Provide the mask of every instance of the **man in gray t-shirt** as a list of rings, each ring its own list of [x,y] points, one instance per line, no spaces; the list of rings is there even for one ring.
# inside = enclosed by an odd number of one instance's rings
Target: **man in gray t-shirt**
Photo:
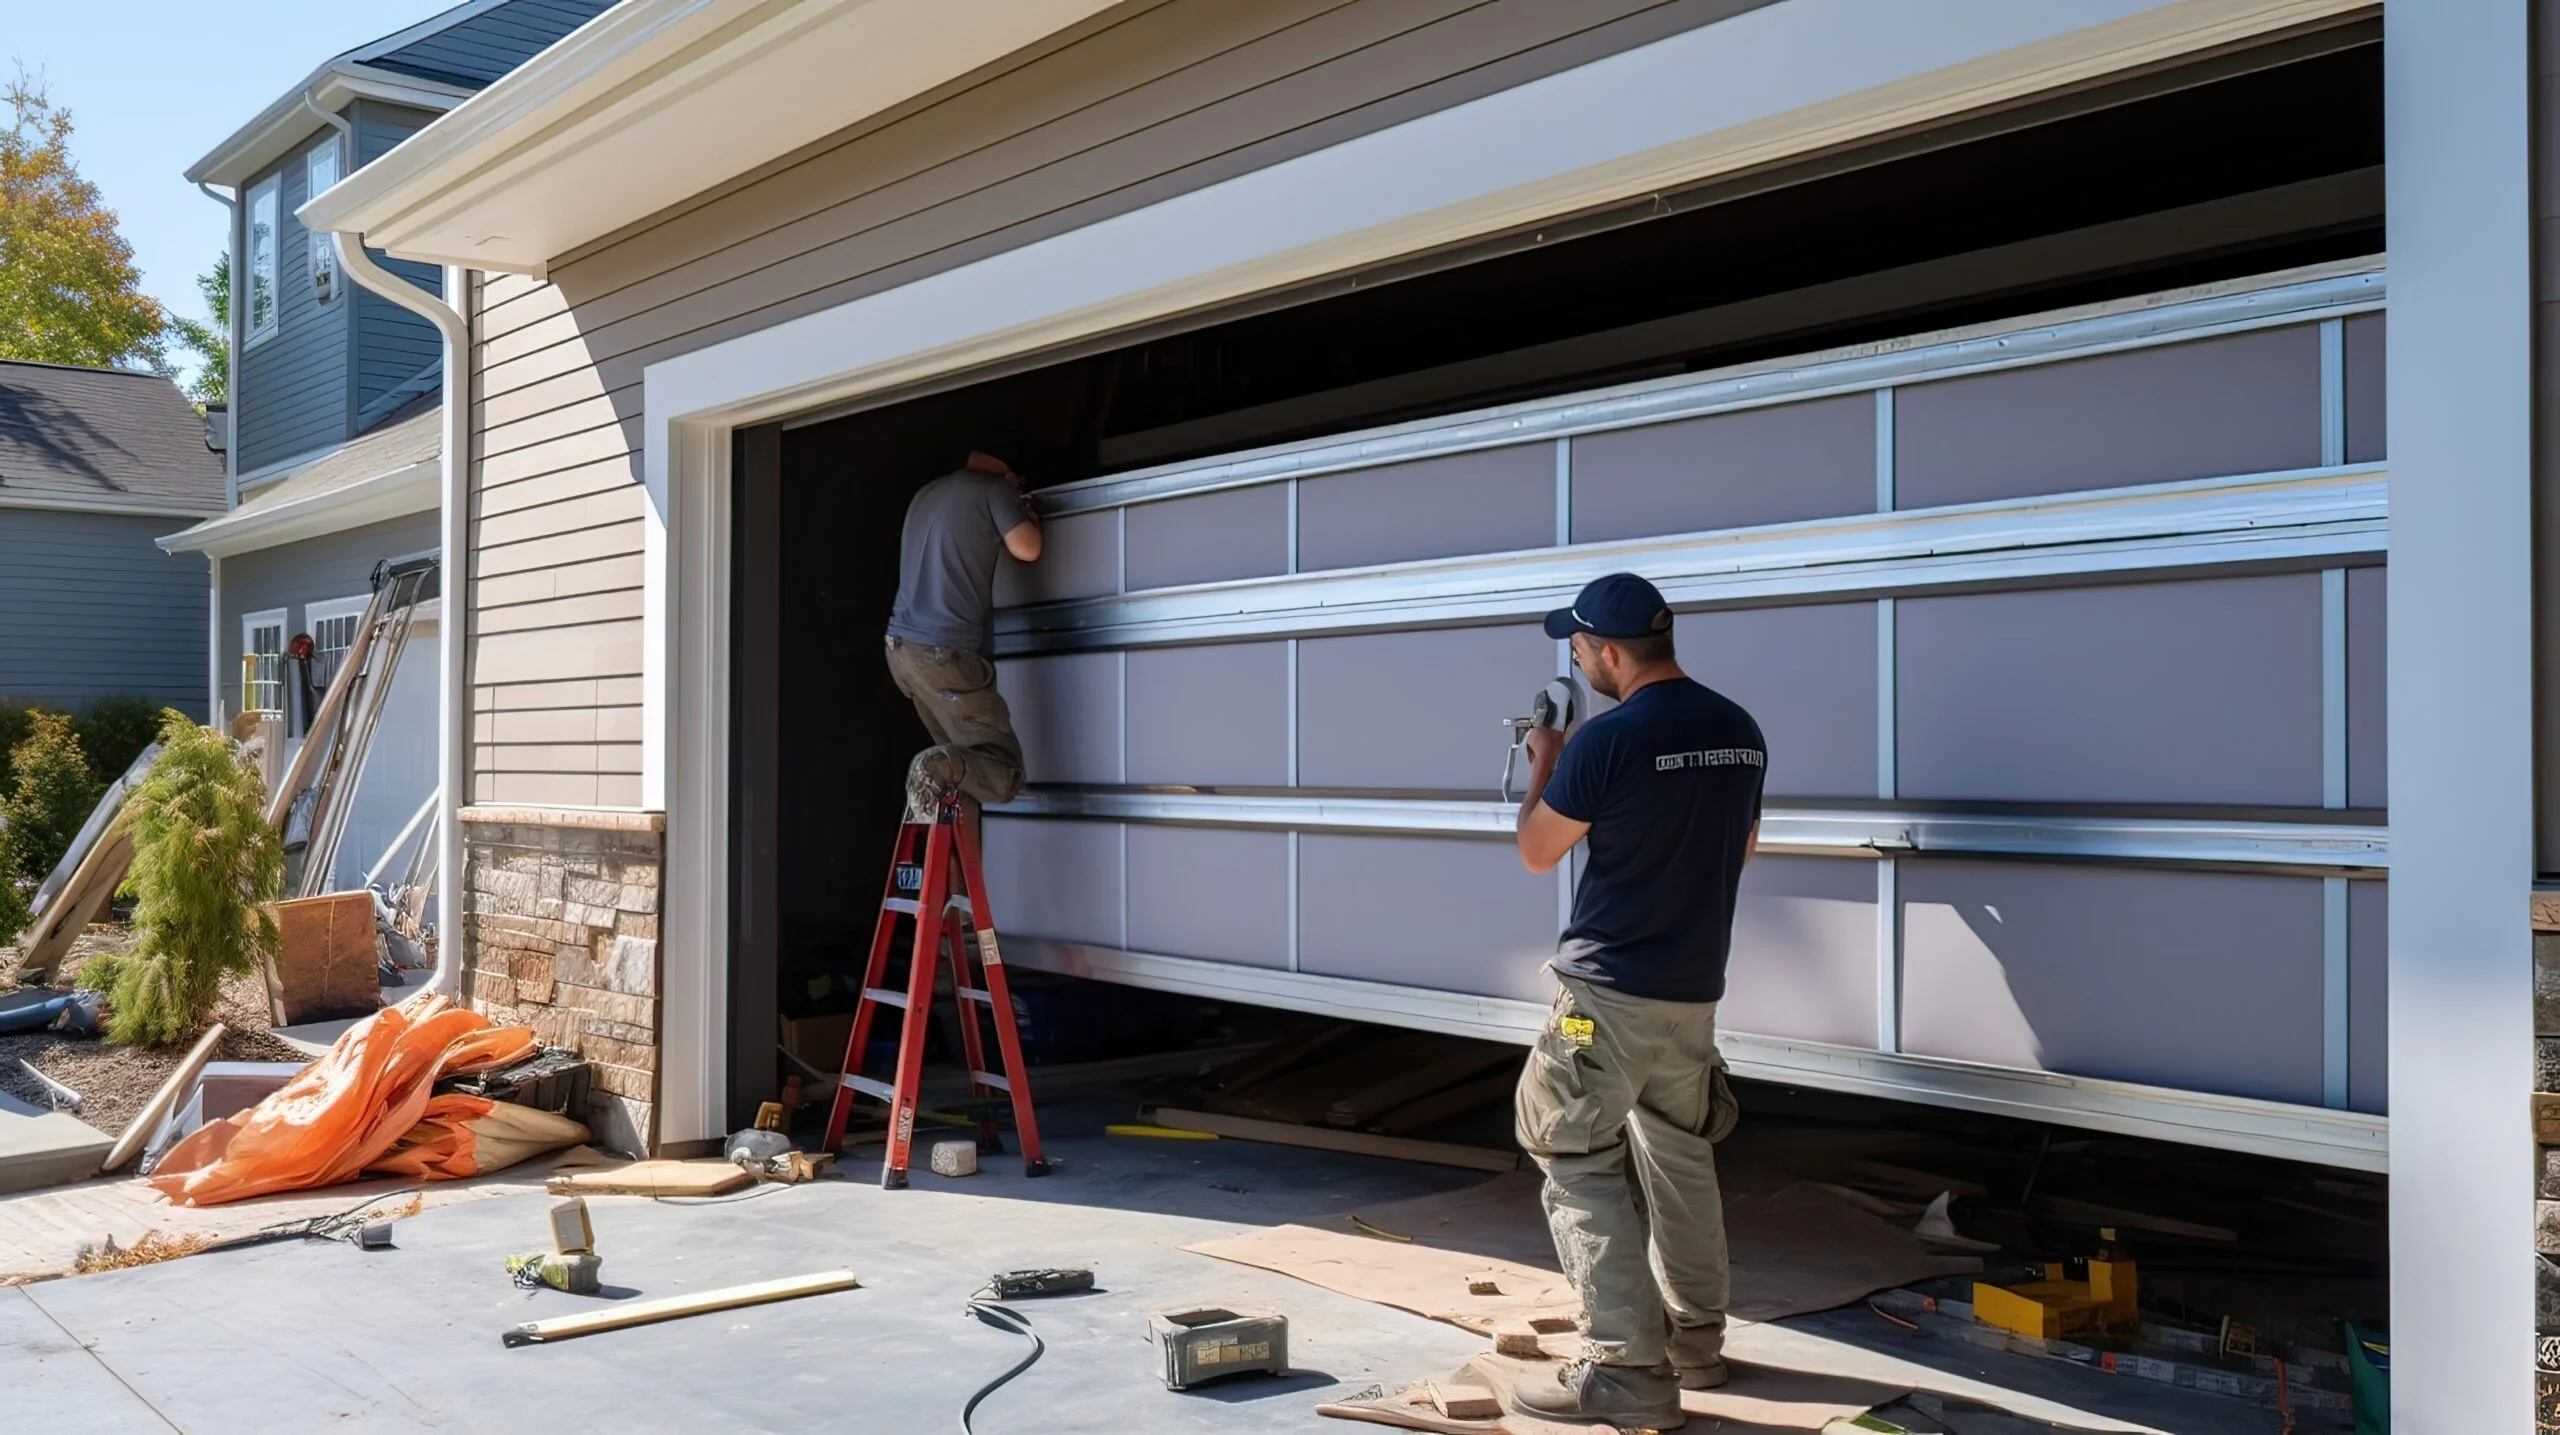
[[[991,662],[994,576],[1003,553],[1027,564],[1040,558],[1043,536],[1021,478],[999,459],[973,452],[962,468],[928,483],[916,493],[907,510],[901,540],[900,584],[885,638],[888,668],[898,687],[913,703],[933,743],[911,764],[909,786],[913,799],[928,804],[957,788],[970,804],[1011,801],[1024,783],[1022,753]]]

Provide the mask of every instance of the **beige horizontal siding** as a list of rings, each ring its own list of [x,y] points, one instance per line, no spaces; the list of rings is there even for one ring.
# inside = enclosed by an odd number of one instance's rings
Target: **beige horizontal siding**
[[[494,276],[475,291],[473,581],[474,802],[613,806],[637,801],[641,600],[640,383],[648,363],[910,281],[1722,17],[1758,0],[1339,0],[1167,0],[1048,54],[1006,67],[795,156],[742,183],[554,265],[548,282]]]

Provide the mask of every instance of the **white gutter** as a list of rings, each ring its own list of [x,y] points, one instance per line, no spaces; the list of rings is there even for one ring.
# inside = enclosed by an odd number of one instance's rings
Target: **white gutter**
[[[361,234],[337,230],[330,235],[342,269],[356,283],[434,323],[443,339],[442,521],[439,590],[455,597],[447,606],[457,621],[439,624],[439,668],[437,882],[444,894],[435,971],[427,989],[458,998],[462,933],[459,918],[465,876],[456,795],[463,791],[466,688],[464,682],[465,577],[468,567],[468,373],[471,355],[468,319],[462,309],[385,270],[366,254]],[[458,297],[465,292],[468,270],[449,265],[444,272],[444,294]]]
[[[254,499],[247,505],[156,541],[168,553],[202,552],[219,558],[425,511],[440,506],[440,460],[430,458],[324,492],[273,504]]]

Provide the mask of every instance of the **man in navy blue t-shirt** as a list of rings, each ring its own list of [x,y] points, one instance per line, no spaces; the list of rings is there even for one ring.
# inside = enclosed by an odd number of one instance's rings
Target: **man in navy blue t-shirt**
[[[1572,914],[1552,964],[1560,989],[1517,1089],[1518,1138],[1545,1172],[1544,1201],[1560,1257],[1582,1298],[1585,1357],[1512,1393],[1522,1414],[1664,1428],[1680,1424],[1679,1390],[1723,1384],[1721,1346],[1729,1289],[1728,1252],[1712,1150],[1737,1117],[1714,1038],[1736,898],[1756,841],[1767,749],[1758,725],[1741,706],[1687,677],[1675,659],[1671,614],[1655,586],[1630,573],[1599,578],[1545,622],[1549,636],[1570,640],[1574,660],[1595,690],[1618,704],[1569,735],[1540,729],[1527,735],[1531,772],[1517,827],[1522,859],[1533,872],[1551,871],[1583,840],[1589,844]]]

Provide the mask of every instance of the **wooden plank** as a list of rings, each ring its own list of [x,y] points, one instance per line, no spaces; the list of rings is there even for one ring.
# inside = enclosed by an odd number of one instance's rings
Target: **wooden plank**
[[[106,908],[131,865],[134,850],[129,835],[119,827],[92,848],[55,898],[53,911],[36,923],[22,948],[20,978],[23,983],[51,979],[78,937]]]
[[[1493,1066],[1518,1063],[1522,1059],[1519,1047],[1492,1042],[1474,1043],[1446,1057],[1334,1102],[1324,1115],[1332,1125],[1363,1125],[1377,1116],[1465,1080]]]
[[[119,1137],[100,1168],[102,1173],[114,1173],[137,1158],[164,1118],[181,1097],[191,1090],[227,1029],[217,1021],[201,1037]]]
[[[501,1341],[508,1346],[544,1343],[695,1315],[857,1288],[858,1282],[850,1270],[837,1270],[651,1300],[620,1302],[592,1312],[525,1323],[503,1332]]]
[[[1201,1131],[1232,1138],[1494,1172],[1518,1169],[1523,1158],[1515,1152],[1253,1119],[1162,1107],[1151,1114],[1154,1123],[1178,1129]]]
[[[1515,1071],[1494,1072],[1475,1081],[1428,1095],[1385,1114],[1375,1123],[1381,1131],[1393,1135],[1402,1135],[1456,1115],[1488,1105],[1510,1094],[1517,1086],[1520,1077]]]
[[[1475,1384],[1446,1383],[1434,1381],[1425,1383],[1433,1407],[1443,1416],[1457,1420],[1490,1420],[1500,1418],[1506,1410],[1489,1387]]]
[[[550,1195],[627,1195],[697,1197],[722,1195],[753,1183],[756,1178],[744,1169],[722,1160],[659,1160],[645,1160],[608,1170],[580,1172],[553,1177],[546,1185]]]

